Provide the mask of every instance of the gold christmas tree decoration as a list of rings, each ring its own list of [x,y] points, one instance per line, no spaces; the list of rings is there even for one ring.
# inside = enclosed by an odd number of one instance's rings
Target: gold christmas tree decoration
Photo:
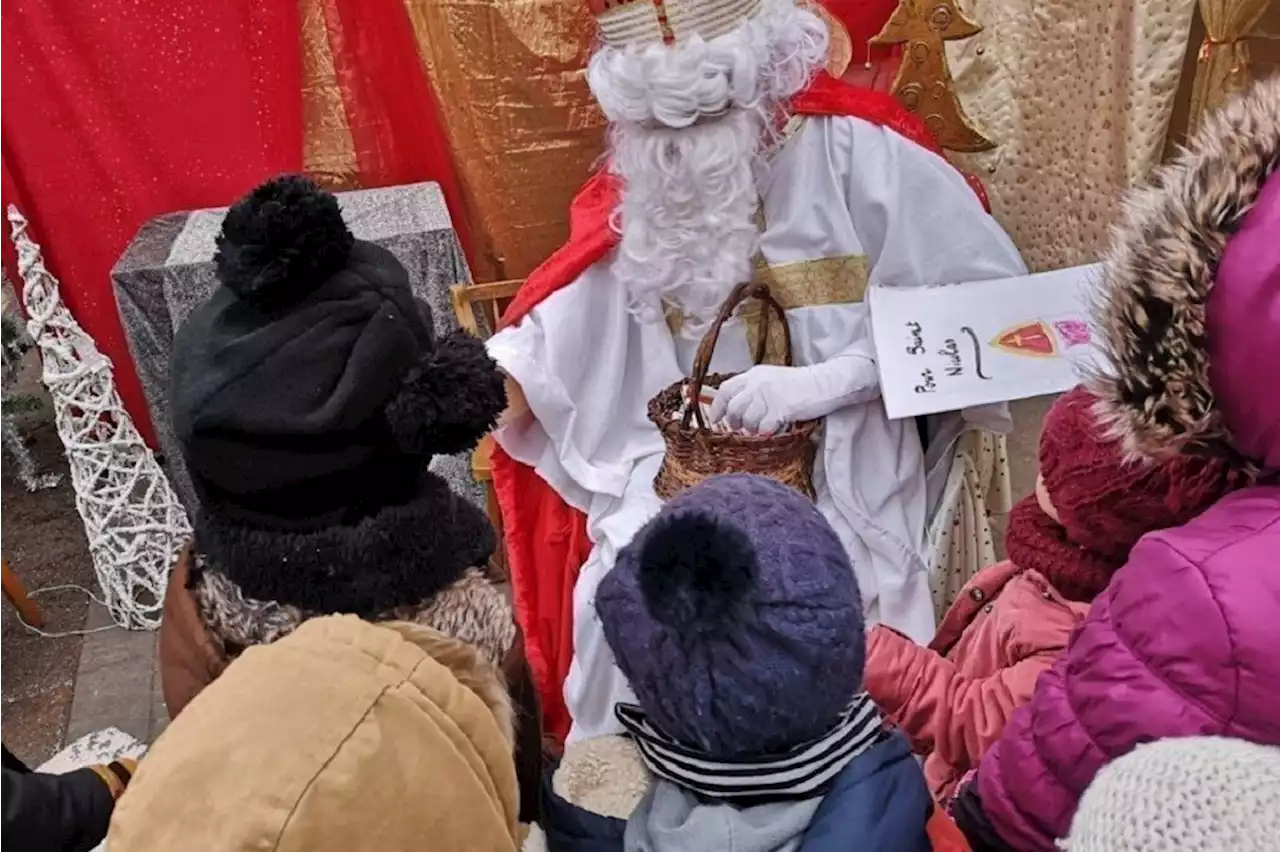
[[[892,87],[893,94],[910,110],[921,118],[939,145],[944,149],[961,152],[978,152],[992,149],[996,146],[971,124],[960,103],[945,54],[944,41],[968,39],[982,31],[981,25],[964,14],[953,0],[901,0],[881,32],[871,39],[871,44],[884,45],[905,44],[903,57]]]

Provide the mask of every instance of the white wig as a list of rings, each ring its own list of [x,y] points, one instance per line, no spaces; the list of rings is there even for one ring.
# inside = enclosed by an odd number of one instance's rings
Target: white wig
[[[611,125],[611,168],[625,184],[612,225],[622,234],[613,271],[629,287],[632,311],[648,322],[662,318],[665,301],[677,305],[695,330],[710,321],[731,288],[750,277],[758,239],[756,224],[757,186],[766,153],[773,146],[789,97],[801,91],[826,58],[828,34],[822,18],[788,0],[763,0],[757,14],[730,33],[705,41],[696,36],[679,45],[603,46],[591,57],[587,80]]]

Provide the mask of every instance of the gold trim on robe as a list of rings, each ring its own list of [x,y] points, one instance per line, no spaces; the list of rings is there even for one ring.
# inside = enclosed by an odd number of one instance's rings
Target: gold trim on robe
[[[847,255],[843,256],[770,265],[760,258],[756,264],[755,280],[767,283],[773,296],[785,310],[829,305],[861,302],[865,297],[869,275],[868,261],[865,255]],[[752,301],[738,311],[738,318],[744,323],[748,341],[754,352],[761,332],[761,303]],[[770,321],[765,363],[780,364],[785,362],[784,341],[781,329],[776,321]],[[683,316],[672,309],[667,311],[667,323],[673,334],[678,333],[683,326]]]

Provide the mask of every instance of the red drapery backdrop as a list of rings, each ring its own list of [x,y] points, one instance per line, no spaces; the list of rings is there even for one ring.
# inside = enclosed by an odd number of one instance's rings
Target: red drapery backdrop
[[[467,226],[467,211],[435,99],[403,0],[324,0],[324,17],[334,67],[361,187],[376,187],[430,180],[440,183],[460,242],[470,258],[471,241]]]
[[[105,0],[7,0],[3,10],[3,201],[18,204],[30,221],[51,271],[61,279],[63,299],[114,365],[118,388],[128,409],[148,440],[154,436],[117,311],[108,271],[145,220],[168,211],[225,205],[268,175],[302,169],[299,47],[297,3],[232,0],[210,3],[175,3],[170,0],[133,0],[130,4]],[[4,239],[5,262],[16,285],[11,243]]]
[[[841,21],[847,31],[852,49],[849,66],[841,79],[852,84],[882,91],[890,90],[903,53],[901,45],[880,46],[870,44],[871,39],[879,33],[898,5],[899,0],[820,0],[821,4]]]
[[[3,199],[22,208],[74,315],[112,360],[121,397],[146,438],[154,444],[149,416],[117,312],[109,271],[140,226],[153,216],[178,210],[225,205],[273,173],[303,170],[302,58],[297,1],[226,0],[216,3],[174,3],[170,0],[76,0],[8,0],[3,12]],[[434,179],[441,184],[464,246],[469,247],[463,198],[410,22],[401,0],[324,0],[324,18],[359,186],[368,187]],[[12,245],[5,239],[4,261],[16,285]]]

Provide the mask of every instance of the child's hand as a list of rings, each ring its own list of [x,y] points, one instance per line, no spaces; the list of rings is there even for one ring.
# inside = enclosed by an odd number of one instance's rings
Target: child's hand
[[[126,757],[121,757],[105,765],[99,764],[89,767],[106,785],[111,793],[113,799],[119,799],[127,787],[137,769],[137,760]]]

